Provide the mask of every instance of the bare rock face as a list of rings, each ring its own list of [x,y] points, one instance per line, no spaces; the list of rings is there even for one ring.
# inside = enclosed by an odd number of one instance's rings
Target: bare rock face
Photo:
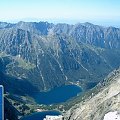
[[[109,80],[105,83],[103,83],[107,85],[101,87],[99,92],[97,94],[93,95],[94,93],[91,94],[91,97],[87,98],[85,101],[78,104],[77,104],[70,109],[65,115],[65,120],[104,120],[104,118],[105,114],[106,114],[111,111],[113,112],[116,111],[120,111],[120,86],[119,88],[120,84],[120,73],[116,75],[113,77],[109,79],[111,79],[109,82]]]

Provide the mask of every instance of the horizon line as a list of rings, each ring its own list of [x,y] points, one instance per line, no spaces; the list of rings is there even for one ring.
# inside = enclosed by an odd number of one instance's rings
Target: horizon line
[[[16,24],[20,22],[29,22],[27,23],[31,22],[35,23],[34,22],[38,23],[41,22],[45,22],[55,24],[66,24],[71,25],[82,24],[89,23],[95,25],[106,27],[113,27],[120,28],[120,23],[118,24],[113,22],[111,23],[107,22],[106,24],[106,21],[101,21],[103,22],[98,21],[86,20],[69,20],[65,19],[67,20],[61,19],[62,20],[58,19],[47,19],[33,18],[31,19],[25,18],[21,19],[16,19],[4,20],[0,20],[0,22],[7,23]]]

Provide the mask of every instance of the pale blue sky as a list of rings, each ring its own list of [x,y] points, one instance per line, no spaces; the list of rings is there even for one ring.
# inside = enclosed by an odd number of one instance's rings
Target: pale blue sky
[[[12,21],[10,22],[16,21],[16,22],[21,20],[30,21],[40,21],[40,20],[52,22],[63,22],[74,23],[72,24],[79,22],[87,22],[85,21],[92,22],[97,24],[112,25],[116,25],[120,26],[120,0],[0,0],[0,21]]]

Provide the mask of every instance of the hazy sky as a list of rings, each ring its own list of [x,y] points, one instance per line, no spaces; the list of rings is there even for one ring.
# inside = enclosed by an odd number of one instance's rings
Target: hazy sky
[[[120,26],[120,0],[0,0],[0,21],[9,21],[14,22],[22,20],[29,21],[40,21],[40,20],[52,22],[63,22],[74,23],[72,24],[79,22],[86,22],[86,21],[95,23],[99,24],[112,25],[116,25]]]

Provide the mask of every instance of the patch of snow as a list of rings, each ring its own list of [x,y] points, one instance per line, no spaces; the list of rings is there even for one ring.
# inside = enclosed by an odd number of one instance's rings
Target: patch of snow
[[[38,112],[42,112],[44,110],[40,109],[35,110]]]
[[[20,58],[21,57],[19,53],[18,57]]]
[[[110,112],[106,114],[105,115],[103,120],[120,120],[120,112],[119,114],[116,110],[115,112]]]

